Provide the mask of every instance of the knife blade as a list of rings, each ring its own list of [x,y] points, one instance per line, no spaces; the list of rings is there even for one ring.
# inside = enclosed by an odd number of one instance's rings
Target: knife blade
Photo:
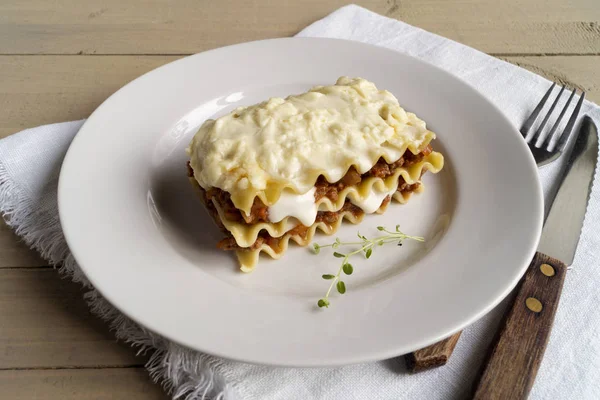
[[[532,387],[548,341],[568,265],[572,264],[578,244],[584,220],[598,158],[598,131],[592,119],[585,115],[582,121],[579,132],[565,168],[559,179],[559,186],[547,216],[538,247],[538,251],[534,257],[518,288],[514,302],[508,311],[492,344],[489,352],[473,388],[473,399],[526,399]]]
[[[538,251],[559,259],[568,265],[572,264],[578,243],[596,167],[598,151],[598,130],[591,117],[585,116],[581,124],[580,133],[577,138],[565,169],[561,177],[558,191],[549,211],[538,247]]]

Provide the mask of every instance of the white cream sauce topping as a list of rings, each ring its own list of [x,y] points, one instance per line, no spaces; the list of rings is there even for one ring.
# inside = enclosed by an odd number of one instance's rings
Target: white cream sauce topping
[[[340,77],[335,85],[316,87],[305,93],[282,98],[272,98],[260,104],[239,108],[215,120],[207,120],[195,135],[187,150],[196,179],[202,188],[216,187],[230,193],[235,206],[248,214],[254,197],[259,193],[273,187],[286,188],[296,193],[307,193],[321,174],[330,182],[337,182],[353,164],[360,174],[368,171],[381,155],[391,162],[397,160],[408,146],[414,150],[427,144],[435,135],[426,129],[425,123],[413,114],[405,112],[392,93],[377,88],[373,83],[361,78]]]

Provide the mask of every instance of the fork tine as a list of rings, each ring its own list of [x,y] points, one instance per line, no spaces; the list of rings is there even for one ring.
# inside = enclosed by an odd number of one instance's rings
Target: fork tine
[[[560,137],[560,139],[557,144],[558,151],[562,152],[564,149],[571,133],[585,97],[585,91],[580,96],[579,100],[568,122],[563,132]]]
[[[555,86],[556,86],[556,83],[553,83],[546,93],[535,108],[532,113],[529,117],[524,123],[520,131],[523,137],[526,138],[528,133],[546,102]]]
[[[549,151],[552,144],[552,142],[556,133],[555,133],[560,123],[570,104],[577,90],[573,89],[569,97],[557,119],[552,128],[546,137],[545,143],[544,146],[548,148]]]
[[[543,142],[544,136],[542,135],[544,127],[552,113],[558,102],[562,94],[565,89],[565,85],[563,85],[559,93],[555,99],[549,110],[532,139],[531,138],[531,142],[534,143],[535,147],[539,148]]]

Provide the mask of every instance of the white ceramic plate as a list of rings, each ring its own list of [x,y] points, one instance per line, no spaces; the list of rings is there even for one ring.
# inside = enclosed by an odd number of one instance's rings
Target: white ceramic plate
[[[86,122],[70,147],[61,172],[59,188],[60,219],[70,248],[90,281],[113,305],[144,326],[172,340],[198,350],[236,360],[286,366],[328,366],[382,359],[407,353],[440,340],[478,319],[496,305],[517,283],[535,251],[542,225],[542,196],[535,165],[522,138],[502,113],[472,88],[446,72],[411,57],[390,50],[354,42],[328,39],[289,38],[245,43],[202,53],[165,65],[131,82],[103,103]],[[433,146],[445,155],[446,167],[437,175],[425,174],[425,193],[413,196],[408,205],[392,204],[383,216],[366,216],[361,226],[345,224],[339,232],[340,239],[354,238],[358,230],[366,236],[377,235],[377,225],[400,226],[405,233],[426,236],[427,242],[377,248],[369,261],[356,256],[353,275],[346,278],[347,294],[332,296],[330,309],[317,309],[316,302],[326,291],[328,284],[320,275],[337,271],[339,261],[326,250],[319,255],[294,245],[280,261],[263,258],[253,274],[239,273],[233,255],[214,248],[221,237],[187,180],[185,147],[203,120],[226,113],[234,107],[299,92],[318,84],[332,84],[341,75],[363,77],[394,93],[404,108],[419,115],[438,136]],[[334,238],[319,235],[316,242],[330,242]]]

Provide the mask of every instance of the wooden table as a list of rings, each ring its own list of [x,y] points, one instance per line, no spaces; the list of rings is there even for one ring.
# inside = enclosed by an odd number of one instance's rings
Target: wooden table
[[[0,3],[0,133],[2,137],[36,125],[85,118],[107,97],[124,84],[145,72],[186,55],[229,44],[272,37],[290,36],[344,4],[342,0],[225,0],[221,1],[201,0],[72,0],[58,1],[36,0],[5,0]],[[127,345],[116,341],[103,323],[89,313],[82,299],[80,286],[63,279],[32,251],[27,248],[6,226],[0,225],[0,397],[8,399],[153,399],[166,398],[159,386],[152,383],[143,367],[145,356],[137,357]],[[589,100],[600,101],[600,2],[596,0],[364,0],[356,2],[367,8],[458,41],[551,78],[587,91]]]

